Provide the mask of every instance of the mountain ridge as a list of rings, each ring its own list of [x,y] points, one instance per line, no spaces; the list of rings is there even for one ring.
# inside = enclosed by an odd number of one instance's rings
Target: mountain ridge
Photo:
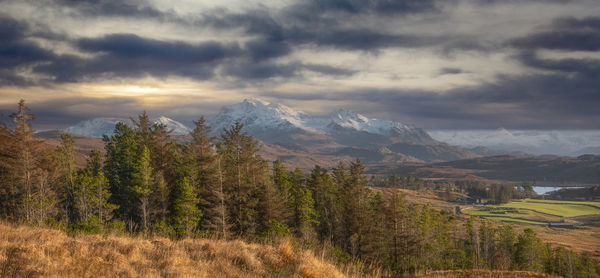
[[[65,132],[95,138],[101,138],[105,135],[110,136],[114,133],[114,129],[117,123],[121,122],[129,126],[133,126],[133,121],[129,118],[120,118],[98,117],[82,121],[74,125],[64,129]],[[168,130],[171,130],[173,135],[186,135],[190,133],[191,129],[179,122],[164,116],[160,116],[149,121],[154,124],[162,124],[166,126]]]
[[[329,141],[335,142],[337,146],[346,145],[356,146],[386,144],[408,141],[431,144],[436,142],[423,130],[408,124],[387,120],[372,118],[341,108],[325,115],[313,115],[276,103],[271,103],[255,98],[248,98],[239,103],[223,107],[219,113],[207,123],[213,128],[213,135],[217,135],[222,129],[227,128],[237,122],[242,123],[248,133],[264,141],[272,143],[285,139],[289,141],[296,140],[308,144]]]
[[[451,146],[431,138],[427,132],[415,126],[390,120],[371,118],[342,108],[325,115],[314,115],[277,103],[272,103],[256,98],[249,98],[237,103],[223,107],[218,114],[206,122],[212,128],[212,136],[218,136],[224,130],[238,122],[244,125],[244,131],[266,144],[281,145],[275,149],[290,147],[291,151],[287,158],[298,157],[306,157],[307,154],[328,157],[335,161],[341,157],[352,157],[373,163],[398,163],[460,159],[477,157],[479,155],[463,148]],[[104,135],[112,135],[116,123],[122,122],[130,126],[134,124],[131,119],[111,118],[95,118],[83,121],[66,129],[66,132],[91,137],[100,138]],[[151,121],[163,124],[183,141],[188,140],[179,135],[189,135],[191,129],[175,120],[162,116]],[[291,144],[310,150],[304,154]]]

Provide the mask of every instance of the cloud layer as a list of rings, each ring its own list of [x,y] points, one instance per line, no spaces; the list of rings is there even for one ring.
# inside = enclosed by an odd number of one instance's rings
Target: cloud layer
[[[600,124],[600,16],[600,9],[594,1],[573,1],[567,4],[562,1],[390,0],[360,1],[356,0],[292,1],[265,3],[242,1],[213,2],[159,1],[108,1],[28,0],[0,2],[0,80],[0,112],[7,116],[20,94],[36,107],[40,118],[52,119],[57,125],[71,123],[78,119],[105,114],[132,115],[144,109],[165,112],[184,121],[190,121],[201,114],[214,114],[222,104],[238,101],[247,96],[259,96],[314,112],[344,106],[369,115],[390,118],[428,128],[475,128],[596,129]],[[90,108],[60,112],[60,103]],[[143,90],[160,92],[151,95]]]

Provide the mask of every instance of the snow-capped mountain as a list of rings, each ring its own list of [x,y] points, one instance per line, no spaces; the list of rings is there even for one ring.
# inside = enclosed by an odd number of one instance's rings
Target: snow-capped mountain
[[[66,132],[90,137],[99,138],[103,137],[103,135],[111,136],[117,123],[121,122],[129,126],[133,126],[131,119],[123,118],[94,118],[92,119],[82,121],[73,126],[69,127],[64,130]],[[190,133],[190,129],[181,123],[166,117],[162,116],[150,121],[153,123],[166,125],[168,130],[172,130],[171,135],[186,135]]]
[[[587,153],[600,145],[600,130],[591,131],[583,130],[565,130],[561,131],[553,130],[509,130],[501,128],[494,130],[433,130],[428,132],[434,139],[451,144],[470,148],[480,146],[489,148],[510,150],[527,152],[534,154],[579,155]]]
[[[161,116],[153,120],[153,123],[158,124],[162,124],[166,126],[168,131],[169,130],[170,130],[172,135],[189,135],[191,131],[191,129],[179,122],[164,116]]]
[[[271,142],[281,140],[285,134],[305,138],[309,134],[313,140],[328,140],[345,138],[347,142],[352,141],[359,145],[366,143],[376,143],[380,141],[387,141],[384,143],[391,143],[396,142],[391,137],[412,137],[416,140],[422,139],[431,140],[427,134],[421,130],[412,126],[393,121],[370,118],[360,114],[343,109],[337,110],[327,115],[312,115],[291,108],[281,104],[271,103],[255,98],[249,98],[239,103],[224,107],[208,124],[213,127],[214,134],[218,135],[224,128],[228,128],[237,121],[243,124],[246,131],[264,141]],[[372,139],[364,142],[356,137],[369,137]]]
[[[73,126],[66,128],[64,131],[69,133],[96,138],[101,138],[104,134],[109,136],[113,134],[116,124],[120,122],[124,123],[132,127],[132,123],[130,119],[122,118],[92,118],[94,119],[86,120],[82,121]]]
[[[318,128],[315,128],[315,119],[311,116],[301,111],[297,111],[281,104],[272,104],[262,100],[254,98],[250,98],[238,103],[224,107],[221,110],[209,123],[215,133],[220,133],[224,128],[228,128],[233,125],[238,121],[243,124],[246,130],[252,133],[256,133],[260,131],[274,130],[275,129],[284,131],[288,131],[296,128],[313,132],[319,132]]]

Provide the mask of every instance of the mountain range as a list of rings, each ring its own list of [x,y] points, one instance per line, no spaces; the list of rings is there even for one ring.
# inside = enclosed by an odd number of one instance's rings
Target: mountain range
[[[426,131],[411,125],[388,120],[370,118],[360,114],[343,109],[339,109],[325,115],[313,115],[276,103],[271,103],[255,98],[251,98],[224,108],[207,122],[212,128],[212,136],[219,136],[223,130],[238,122],[244,124],[244,131],[258,139],[264,156],[270,159],[279,158],[308,166],[312,164],[330,165],[337,161],[358,158],[368,163],[390,163],[436,161],[444,161],[481,156],[476,153],[460,147],[452,146],[432,139]],[[99,138],[105,135],[111,136],[117,122],[133,125],[131,119],[112,118],[96,118],[80,122],[63,131],[89,137]],[[190,133],[191,129],[180,123],[167,117],[162,116],[152,120],[152,122],[165,124],[174,136],[184,137]],[[183,142],[186,138],[180,138]]]
[[[549,154],[558,155],[577,156],[587,154],[600,154],[600,131],[596,130],[513,130],[502,128],[491,130],[431,130],[427,132],[435,139],[452,145],[456,145],[467,148],[473,148],[481,146],[493,149],[501,149],[525,152],[537,155]]]
[[[211,118],[208,123],[212,128],[212,135],[218,137],[222,131],[239,122],[244,125],[244,131],[257,138],[263,156],[268,159],[280,159],[309,167],[314,164],[333,165],[338,161],[359,158],[364,162],[381,164],[414,163],[456,160],[499,155],[530,156],[529,153],[540,154],[547,150],[555,150],[570,148],[566,152],[573,153],[580,147],[585,151],[595,151],[593,141],[600,138],[600,133],[584,134],[578,137],[578,133],[570,133],[534,131],[518,131],[502,129],[490,131],[448,131],[443,130],[427,131],[409,124],[389,120],[372,118],[344,109],[338,109],[325,115],[314,115],[276,103],[270,103],[260,99],[250,98],[235,104],[223,107],[218,114]],[[80,122],[63,131],[89,137],[100,138],[104,135],[111,135],[117,122],[133,125],[131,119],[117,118],[96,118]],[[155,123],[163,124],[181,141],[189,140],[190,128],[179,122],[161,115],[151,121]]]
[[[401,142],[421,144],[432,144],[437,143],[426,132],[413,126],[388,120],[369,118],[363,115],[343,109],[339,109],[326,115],[312,115],[291,108],[281,104],[271,103],[255,98],[249,98],[239,103],[224,107],[216,116],[209,121],[209,125],[213,128],[214,135],[218,135],[223,129],[229,127],[238,121],[244,125],[245,131],[261,140],[269,143],[284,142],[293,142],[298,144],[311,146],[322,145],[333,147],[347,146],[370,147]]]

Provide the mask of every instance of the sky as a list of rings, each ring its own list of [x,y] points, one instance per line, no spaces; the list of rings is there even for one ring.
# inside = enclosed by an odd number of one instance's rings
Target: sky
[[[551,0],[326,0],[264,1],[132,0],[118,1],[96,0],[0,0],[0,113],[5,117],[15,110],[18,99],[25,99],[36,118],[35,126],[40,129],[68,126],[92,117],[130,117],[146,109],[150,115],[165,115],[188,124],[202,115],[210,117],[223,107],[254,96],[311,113],[322,114],[341,107],[372,117],[391,119],[427,129],[600,129],[600,6],[596,0],[569,1]]]

